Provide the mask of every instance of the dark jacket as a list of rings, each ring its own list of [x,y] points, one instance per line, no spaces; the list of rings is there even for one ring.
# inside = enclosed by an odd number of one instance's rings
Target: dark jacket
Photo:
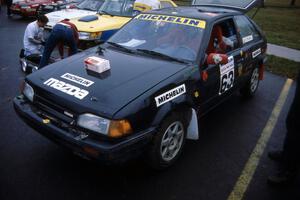
[[[300,71],[299,71],[296,84],[296,90],[294,99],[290,108],[286,122],[287,129],[290,133],[291,130],[292,132],[299,131],[300,129]]]

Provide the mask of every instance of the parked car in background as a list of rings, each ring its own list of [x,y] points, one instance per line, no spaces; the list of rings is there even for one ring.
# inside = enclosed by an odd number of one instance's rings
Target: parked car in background
[[[97,14],[93,15],[94,16],[81,17],[71,20],[72,23],[75,24],[78,29],[79,33],[79,39],[81,43],[94,43],[98,41],[105,41],[125,24],[134,16],[133,8],[134,0],[117,0],[113,1],[109,0],[106,0],[103,4],[99,10]],[[160,8],[174,7],[178,6],[171,0],[160,0]]]
[[[59,1],[55,3],[49,4],[43,4],[39,6],[37,11],[38,15],[43,15],[48,14],[48,13],[57,11],[65,9],[69,9],[76,8],[76,5],[82,2],[84,0],[67,0],[63,1]]]
[[[93,15],[97,13],[97,12],[101,6],[103,4],[104,0],[83,0],[82,2],[77,5],[76,4],[76,8],[68,9],[68,8],[58,11],[52,12],[45,15],[48,17],[49,21],[45,27],[45,31],[48,32],[52,29],[55,24],[65,19],[71,19],[85,16],[89,15]]]
[[[13,2],[12,6],[10,7],[11,11],[12,14],[19,15],[23,17],[29,17],[36,16],[37,14],[37,10],[41,4],[46,5],[51,4],[57,2],[57,0],[23,0],[21,1],[17,1]]]

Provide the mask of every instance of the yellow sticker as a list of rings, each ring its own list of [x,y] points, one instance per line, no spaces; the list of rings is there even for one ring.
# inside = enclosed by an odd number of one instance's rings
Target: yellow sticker
[[[49,124],[50,122],[50,120],[48,119],[43,119],[43,123],[45,124]]]
[[[160,21],[172,23],[186,25],[200,28],[205,29],[206,25],[206,22],[202,20],[189,18],[180,17],[163,15],[149,14],[141,14],[137,16],[136,19],[154,21]]]

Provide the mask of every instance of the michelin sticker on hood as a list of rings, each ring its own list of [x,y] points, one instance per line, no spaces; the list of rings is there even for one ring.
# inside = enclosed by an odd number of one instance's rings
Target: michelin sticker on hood
[[[74,97],[80,99],[80,100],[86,97],[89,93],[88,91],[84,90],[70,84],[66,83],[62,81],[60,81],[54,78],[51,78],[44,82],[44,85],[46,85],[57,90]]]
[[[155,96],[156,106],[158,107],[178,97],[185,93],[186,93],[186,88],[184,83],[183,85],[181,85],[160,95],[156,97]]]
[[[87,87],[92,86],[90,85],[94,84],[94,82],[78,76],[68,73],[66,73],[60,77],[65,79],[81,85]]]

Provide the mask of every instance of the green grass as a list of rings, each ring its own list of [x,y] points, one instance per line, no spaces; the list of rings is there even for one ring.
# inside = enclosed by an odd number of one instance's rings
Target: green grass
[[[285,6],[289,6],[290,2],[290,0],[267,0],[265,4],[268,6],[281,6],[279,7]],[[300,1],[298,0],[296,0],[296,6],[299,6],[300,5]]]
[[[289,8],[269,7],[261,8],[255,17],[254,20],[262,29],[265,33],[267,37],[269,43],[271,43],[291,48],[300,50],[300,39],[299,35],[300,31],[300,8]],[[249,13],[250,17],[253,11]]]
[[[281,58],[274,56],[269,55],[268,57],[268,61],[265,67],[266,67],[266,70],[275,74],[281,75],[290,78],[295,79],[297,76],[298,72],[300,69],[300,63],[298,62],[296,62],[282,58]]]
[[[271,43],[291,48],[300,50],[300,0],[296,0],[296,7],[289,7],[290,0],[267,0],[265,4],[266,8],[261,8],[255,17],[254,20],[262,29],[266,34],[269,43]],[[175,1],[178,5],[190,5],[191,1],[185,0],[181,0]],[[251,17],[254,11],[253,9],[249,14]]]
[[[254,20],[262,29],[265,33],[267,37],[269,43],[271,43],[291,48],[300,50],[300,0],[296,0],[296,7],[289,7],[290,0],[267,0],[265,4],[265,8],[261,8],[255,17]],[[295,79],[300,69],[300,63],[281,58],[274,56],[268,55],[268,62],[266,66],[266,70],[276,74]],[[190,1],[185,0],[181,1],[180,0],[175,2],[179,5],[189,5]],[[247,14],[250,16],[252,16],[255,10],[253,10]]]

